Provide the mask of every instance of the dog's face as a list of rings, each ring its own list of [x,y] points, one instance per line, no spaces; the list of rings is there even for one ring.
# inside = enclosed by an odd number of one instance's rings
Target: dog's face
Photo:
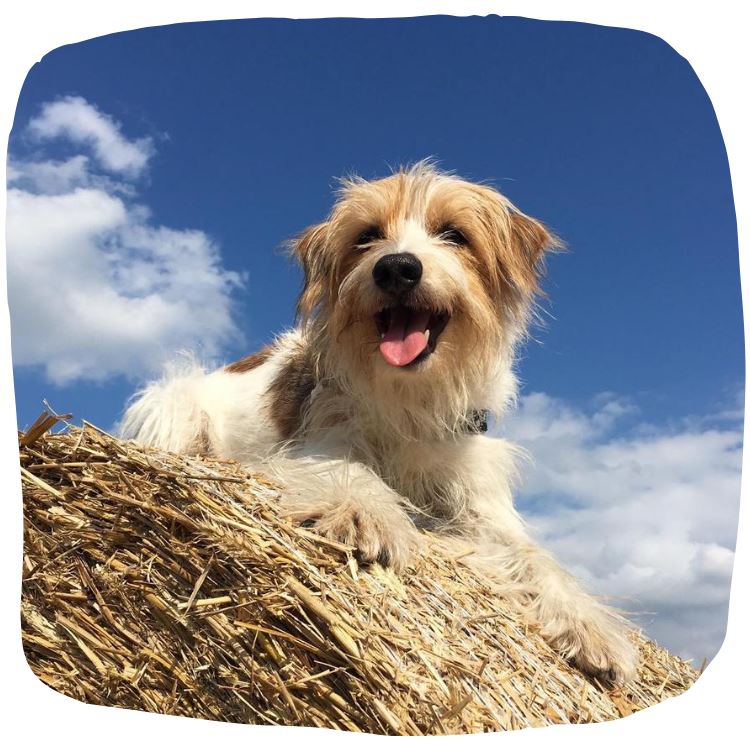
[[[307,230],[293,245],[305,271],[305,285],[298,305],[301,318],[312,318],[325,327],[329,359],[359,377],[405,383],[423,382],[425,378],[464,379],[469,368],[479,376],[515,341],[524,328],[530,302],[538,287],[540,260],[553,239],[540,223],[522,214],[494,189],[442,174],[429,165],[422,163],[378,181],[347,180],[343,185],[339,199],[327,220]]]

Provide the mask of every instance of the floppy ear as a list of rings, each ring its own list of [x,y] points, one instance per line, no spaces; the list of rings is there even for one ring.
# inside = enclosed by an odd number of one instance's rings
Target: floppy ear
[[[304,285],[297,303],[297,318],[304,320],[309,318],[324,300],[327,289],[327,280],[329,276],[329,262],[325,251],[328,237],[328,223],[324,222],[308,228],[298,237],[291,242],[292,251],[302,266],[304,273]]]
[[[543,269],[543,258],[545,251],[560,246],[558,240],[538,221],[522,213],[506,198],[495,189],[485,185],[471,185],[471,190],[475,199],[481,237],[486,246],[492,249],[498,265],[490,271],[494,278],[511,287],[513,297],[527,298],[538,292],[540,279]]]
[[[539,281],[544,269],[543,260],[546,251],[559,247],[561,243],[542,223],[512,208],[510,212],[510,250],[512,255],[511,264],[516,285],[527,294],[532,294],[538,291]]]

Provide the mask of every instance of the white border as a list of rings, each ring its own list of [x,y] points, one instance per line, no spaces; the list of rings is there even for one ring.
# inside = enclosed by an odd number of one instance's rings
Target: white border
[[[184,21],[250,17],[323,17],[330,16],[391,17],[433,14],[474,15],[498,14],[595,23],[643,30],[662,38],[691,63],[714,103],[729,155],[740,234],[741,271],[748,276],[748,135],[750,131],[745,80],[740,71],[750,69],[742,3],[721,0],[711,3],[631,0],[614,2],[534,0],[510,2],[367,2],[320,0],[316,3],[223,0],[164,3],[142,0],[114,4],[83,0],[6,2],[0,23],[0,129],[6,144],[23,80],[32,65],[51,49],[111,32]],[[4,261],[0,265],[0,482],[4,510],[1,523],[3,565],[0,569],[0,666],[0,702],[5,740],[50,747],[83,749],[103,745],[131,750],[135,742],[153,748],[177,744],[185,748],[204,747],[220,743],[300,740],[317,745],[380,744],[391,740],[330,731],[290,728],[246,727],[89,706],[64,697],[41,685],[26,666],[21,650],[18,610],[20,595],[21,519]],[[740,528],[726,642],[697,685],[684,695],[623,720],[597,725],[555,727],[493,735],[402,741],[457,744],[502,742],[509,747],[540,747],[555,741],[572,741],[582,748],[606,743],[619,748],[635,745],[730,743],[747,733],[743,672],[750,664],[746,633],[750,627],[748,613],[747,490],[743,483]],[[5,196],[2,192],[2,217],[5,221]]]

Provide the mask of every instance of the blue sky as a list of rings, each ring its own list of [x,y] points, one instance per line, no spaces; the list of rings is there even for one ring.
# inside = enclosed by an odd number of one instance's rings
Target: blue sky
[[[736,520],[744,359],[736,225],[726,153],[710,101],[688,63],[657,37],[627,30],[510,18],[429,18],[385,21],[244,21],[178,25],[108,36],[53,51],[31,70],[21,94],[9,147],[24,234],[17,242],[16,260],[34,258],[33,270],[13,271],[14,247],[9,238],[9,278],[18,422],[31,423],[47,397],[53,406],[109,428],[118,417],[125,399],[172,348],[200,345],[203,353],[225,362],[256,348],[290,323],[301,276],[281,251],[281,243],[329,211],[336,175],[383,176],[391,166],[433,155],[445,167],[471,179],[490,180],[526,212],[543,220],[565,240],[570,252],[549,258],[545,325],[524,350],[519,368],[525,399],[509,429],[545,458],[543,469],[532,468],[521,498],[558,554],[604,591],[637,598],[649,574],[654,608],[678,579],[688,592],[689,574],[716,583],[691,616],[673,602],[673,617],[653,624],[661,639],[698,658],[717,649]],[[647,534],[639,525],[611,565],[578,555],[582,540],[559,513],[582,505],[592,511],[591,539],[612,528],[613,508],[674,492],[675,504]],[[94,191],[83,220],[88,255],[45,220],[51,204],[30,200],[43,194],[75,196],[60,211],[81,209],[79,190]],[[628,497],[610,497],[610,510],[596,506],[601,487],[564,461],[565,450],[589,467],[638,470],[622,479]],[[674,548],[672,577],[659,577],[649,552],[667,538],[672,518],[687,514],[693,521]],[[62,124],[46,106],[65,97],[93,129],[82,135],[80,119]],[[150,335],[139,321],[146,307],[129,304],[147,287],[161,325]],[[76,316],[67,295],[79,284],[96,308]],[[123,318],[133,308],[133,325],[112,338],[108,310]],[[704,463],[674,464],[693,438]],[[723,525],[715,530],[704,516],[706,504],[718,505]],[[54,165],[56,186],[42,185],[39,164]],[[656,468],[648,457],[666,442],[672,453]],[[188,249],[191,277],[171,280]],[[707,607],[713,634],[697,644],[695,632],[708,629]],[[640,555],[639,575],[622,578]],[[109,252],[109,267],[96,265]],[[544,434],[561,434],[552,445]],[[110,284],[121,294],[113,303]]]

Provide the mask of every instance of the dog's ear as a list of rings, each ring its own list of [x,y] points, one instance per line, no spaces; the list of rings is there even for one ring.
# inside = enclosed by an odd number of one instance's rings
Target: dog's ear
[[[304,320],[310,317],[323,301],[327,292],[327,280],[329,276],[329,263],[326,251],[328,236],[328,223],[324,222],[308,228],[299,236],[291,242],[292,252],[302,266],[304,273],[304,285],[297,303],[297,318]]]
[[[538,291],[539,282],[544,270],[544,258],[546,251],[553,249],[560,246],[559,240],[540,222],[516,210],[511,207],[509,217],[510,221],[509,256],[506,261],[510,267],[513,282],[526,294],[533,294]]]
[[[485,185],[471,187],[478,202],[478,213],[482,235],[485,242],[495,255],[498,278],[504,284],[508,284],[525,299],[538,292],[545,251],[558,247],[560,243],[542,223],[522,213],[508,200],[493,188]],[[494,276],[495,268],[489,272]]]

